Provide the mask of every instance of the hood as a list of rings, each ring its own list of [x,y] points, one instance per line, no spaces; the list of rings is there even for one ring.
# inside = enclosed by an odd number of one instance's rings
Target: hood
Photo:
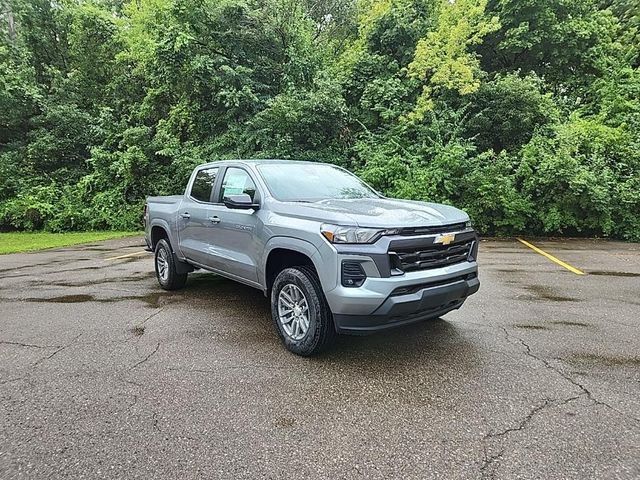
[[[377,199],[331,199],[308,203],[286,202],[278,202],[278,207],[273,209],[281,215],[343,225],[352,225],[364,227],[376,227],[383,228],[406,227],[437,226],[468,221],[469,217],[466,213],[454,207],[440,204],[383,198]]]

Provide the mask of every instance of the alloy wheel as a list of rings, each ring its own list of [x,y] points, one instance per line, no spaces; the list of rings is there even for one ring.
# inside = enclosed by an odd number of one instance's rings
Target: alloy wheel
[[[166,251],[164,248],[160,248],[156,257],[156,262],[159,276],[162,281],[165,282],[167,281],[169,273],[169,264]]]
[[[309,305],[306,297],[300,288],[296,284],[288,283],[281,290],[278,297],[278,319],[283,330],[293,341],[299,341],[305,337],[309,328]]]

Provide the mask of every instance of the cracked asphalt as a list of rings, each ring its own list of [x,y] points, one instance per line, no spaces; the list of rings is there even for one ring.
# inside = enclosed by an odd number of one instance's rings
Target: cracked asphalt
[[[483,240],[480,251],[481,289],[459,310],[439,319],[369,337],[341,337],[334,349],[319,357],[304,360],[283,350],[271,324],[268,302],[259,292],[210,274],[192,273],[186,289],[172,294],[157,287],[150,253],[107,261],[111,257],[141,252],[142,239],[132,238],[33,253],[0,256],[0,478],[431,478],[454,479],[509,478],[529,479],[640,478],[640,245],[590,240],[536,241],[537,246],[588,273],[578,277],[513,240]]]

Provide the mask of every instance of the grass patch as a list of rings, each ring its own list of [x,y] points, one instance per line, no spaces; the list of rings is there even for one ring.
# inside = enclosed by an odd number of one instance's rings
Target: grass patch
[[[4,254],[33,251],[99,241],[130,236],[142,235],[142,232],[89,231],[91,232],[74,232],[60,233],[38,232],[18,232],[0,233],[0,254]]]

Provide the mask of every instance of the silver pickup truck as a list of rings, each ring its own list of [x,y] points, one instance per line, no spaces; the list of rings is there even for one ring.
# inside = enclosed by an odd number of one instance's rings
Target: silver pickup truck
[[[198,166],[193,172],[182,196],[148,197],[145,212],[145,236],[148,247],[155,252],[155,267],[159,285],[168,291],[185,286],[188,273],[196,269],[204,269],[262,290],[270,300],[274,325],[285,346],[297,355],[311,355],[325,348],[337,333],[363,334],[439,316],[461,307],[467,297],[478,290],[477,262],[478,240],[466,213],[451,206],[385,198],[348,171],[330,164],[281,160],[240,160],[215,162]]]

